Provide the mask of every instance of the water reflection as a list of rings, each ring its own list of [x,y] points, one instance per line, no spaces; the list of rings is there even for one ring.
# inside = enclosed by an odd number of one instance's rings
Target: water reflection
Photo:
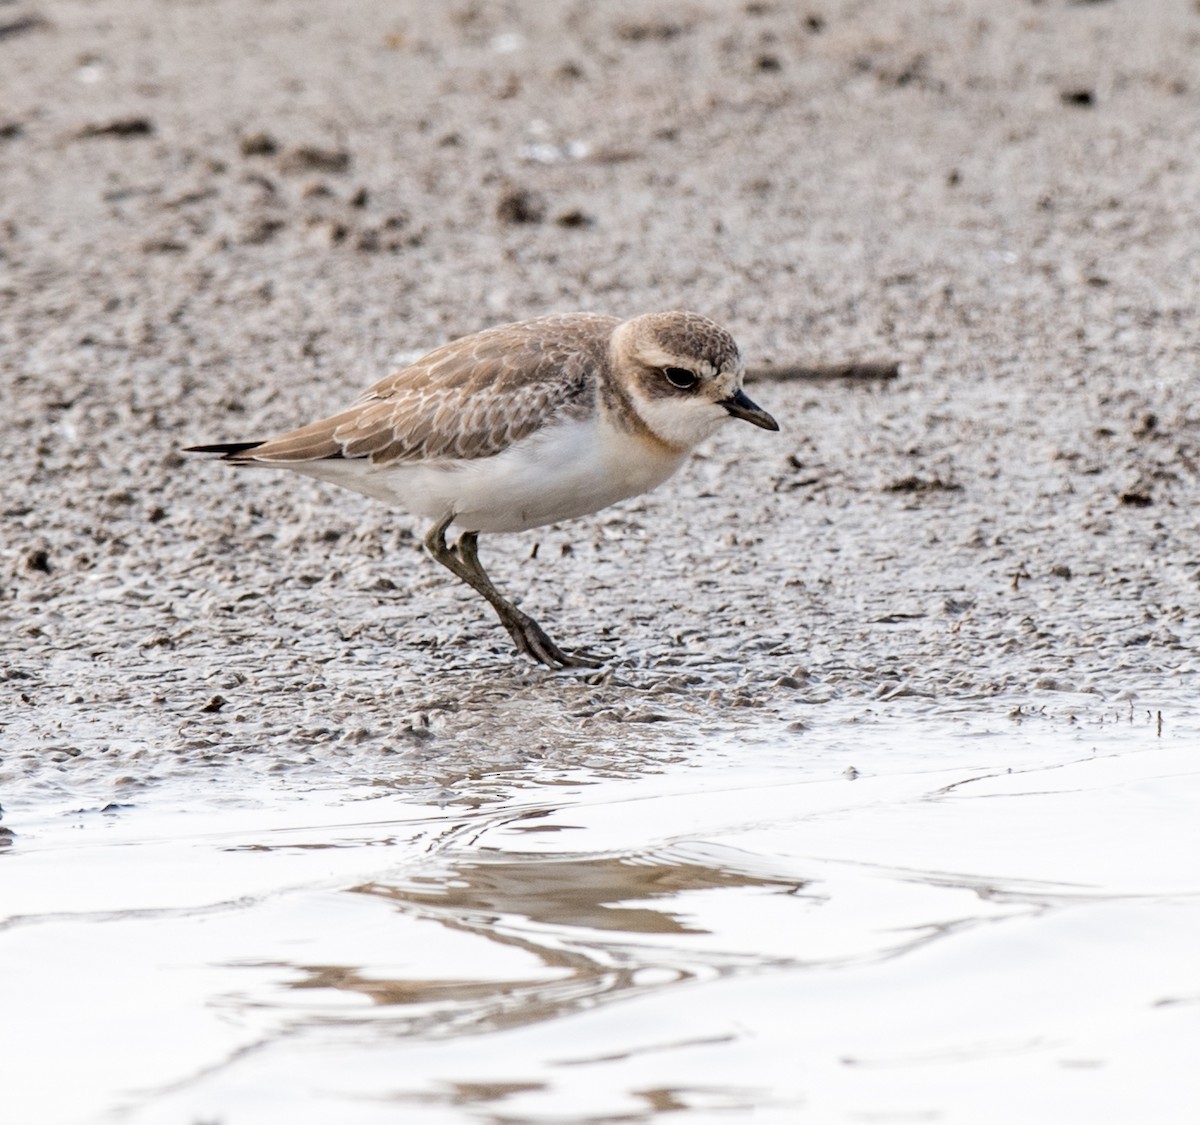
[[[31,1015],[7,1041],[6,1105],[35,1106],[37,1120],[97,1120],[96,1105],[126,1125],[237,1119],[249,1105],[271,1105],[291,1125],[475,1124],[682,1120],[966,1120],[994,1125],[1022,1115],[980,1116],[981,1088],[1027,1091],[1033,1118],[1055,1096],[1055,1120],[1104,1119],[1109,1074],[1140,1103],[1121,1120],[1179,1121],[1179,1076],[1192,1072],[1195,944],[1200,918],[1194,820],[1200,789],[1190,745],[1102,754],[1019,743],[932,745],[924,728],[906,744],[854,744],[855,781],[847,780],[844,751],[766,767],[746,753],[708,760],[709,771],[601,782],[582,772],[573,789],[519,786],[504,803],[449,810],[396,796],[294,800],[154,815],[144,809],[53,837],[6,859],[3,940],[7,1006]],[[38,1068],[47,1057],[72,1057],[73,1083],[46,1085]]]
[[[538,923],[634,933],[704,933],[708,931],[691,927],[678,910],[625,906],[621,903],[668,900],[677,905],[678,897],[688,892],[721,888],[777,887],[796,893],[805,883],[753,876],[740,871],[643,855],[623,855],[610,857],[558,858],[549,861],[540,857],[458,864],[444,877],[426,887],[416,880],[406,885],[387,886],[372,884],[355,889],[362,892],[382,894],[416,908],[450,912],[465,920],[478,913],[516,915]]]
[[[407,1010],[391,1013],[400,1034],[439,1038],[502,1029],[553,1018],[606,1001],[753,966],[759,959],[740,953],[689,948],[687,938],[712,933],[687,917],[687,896],[699,892],[742,892],[758,889],[794,896],[803,890],[805,882],[753,875],[728,868],[647,855],[599,857],[522,857],[459,862],[439,873],[397,883],[369,882],[348,889],[350,893],[388,900],[412,920],[432,921],[456,933],[522,954],[534,971],[521,976],[445,979],[386,976],[348,966],[306,965],[292,989],[333,989],[366,997],[375,1005]],[[645,943],[650,936],[681,939],[656,947]],[[488,962],[487,954],[472,959],[476,968]]]

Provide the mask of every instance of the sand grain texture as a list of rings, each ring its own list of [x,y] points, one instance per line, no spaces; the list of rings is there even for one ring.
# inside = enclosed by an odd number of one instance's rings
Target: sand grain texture
[[[710,732],[828,722],[900,706],[1005,719],[1012,710],[1095,723],[1138,710],[1194,722],[1199,562],[1194,513],[1200,458],[1200,68],[1200,13],[1193,4],[825,3],[800,17],[787,3],[718,3],[245,5],[222,0],[201,5],[20,3],[4,9],[0,40],[0,740],[0,783],[25,792],[91,783],[120,790],[246,758],[278,771],[339,769],[403,784],[443,784],[472,769],[557,759],[644,764]],[[263,437],[345,404],[407,352],[498,322],[577,307],[622,315],[682,305],[728,323],[754,364],[901,363],[898,380],[764,384],[754,393],[782,422],[780,436],[731,425],[660,492],[567,526],[483,543],[492,570],[564,643],[589,642],[617,654],[611,679],[551,676],[518,660],[488,612],[419,552],[421,528],[403,513],[284,474],[239,473],[177,455],[184,444]]]

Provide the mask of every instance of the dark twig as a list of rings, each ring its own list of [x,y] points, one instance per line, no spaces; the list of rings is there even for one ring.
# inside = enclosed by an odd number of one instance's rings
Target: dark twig
[[[899,376],[899,361],[880,360],[818,365],[788,364],[773,364],[748,367],[745,374],[745,382],[767,382],[802,381],[814,382],[835,381],[850,381],[857,382],[891,380]]]
[[[49,21],[39,15],[33,14],[20,16],[13,20],[0,23],[0,40],[5,39],[29,32],[50,27]]]

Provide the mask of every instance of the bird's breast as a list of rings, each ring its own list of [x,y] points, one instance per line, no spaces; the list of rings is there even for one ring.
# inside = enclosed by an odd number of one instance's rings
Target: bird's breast
[[[529,436],[495,457],[461,464],[451,471],[454,484],[453,510],[459,513],[455,523],[465,531],[519,531],[586,515],[657,486],[677,469],[683,456],[663,453],[663,447],[622,432],[595,416],[584,420],[562,421]]]
[[[292,470],[329,481],[404,508],[425,519],[436,520],[455,512],[455,526],[461,531],[492,532],[521,531],[586,515],[658,486],[678,468],[684,456],[669,447],[613,426],[600,414],[581,419],[561,419],[524,438],[497,455],[477,459],[373,464],[366,459],[330,459],[291,465]]]

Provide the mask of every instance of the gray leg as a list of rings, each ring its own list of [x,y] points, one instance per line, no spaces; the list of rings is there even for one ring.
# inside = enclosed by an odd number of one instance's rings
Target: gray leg
[[[599,667],[599,662],[582,655],[565,653],[558,647],[533,618],[523,613],[496,590],[478,558],[477,533],[464,533],[458,540],[457,553],[445,543],[445,532],[455,517],[451,513],[432,528],[425,539],[425,545],[433,557],[488,601],[520,651],[535,660],[552,668],[577,667]]]

